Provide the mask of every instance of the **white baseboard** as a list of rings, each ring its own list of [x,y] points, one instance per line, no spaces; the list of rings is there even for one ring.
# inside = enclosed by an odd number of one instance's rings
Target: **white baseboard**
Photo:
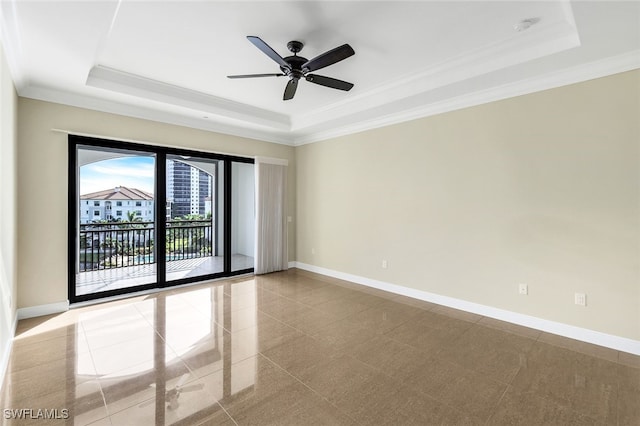
[[[36,317],[53,314],[65,312],[69,309],[69,301],[62,301],[64,302],[50,303],[52,304],[39,305],[30,307],[20,308],[17,311],[17,316],[18,320]]]
[[[514,312],[450,297],[427,292],[364,277],[299,262],[290,262],[289,266],[343,280],[433,303],[528,327],[538,330],[590,343],[633,354],[640,355],[640,341],[613,335]]]

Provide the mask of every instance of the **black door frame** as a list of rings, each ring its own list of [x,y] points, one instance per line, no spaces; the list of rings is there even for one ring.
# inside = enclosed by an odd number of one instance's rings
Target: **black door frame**
[[[231,271],[231,251],[232,207],[231,203],[232,177],[231,169],[234,162],[254,164],[254,159],[250,158],[185,149],[111,140],[70,134],[68,138],[68,294],[70,303],[75,303],[148,290],[165,288],[207,280],[255,272],[253,268]],[[78,189],[78,174],[77,153],[79,147],[88,147],[143,152],[156,155],[155,198],[155,208],[156,234],[154,238],[156,243],[155,257],[157,265],[157,281],[154,283],[76,296],[76,261],[78,242],[79,209],[77,202],[79,198]],[[166,281],[166,254],[163,248],[166,243],[166,168],[167,155],[197,157],[224,162],[223,199],[224,216],[223,221],[224,249],[223,272],[210,274],[170,281]],[[212,191],[218,201],[218,182]],[[217,241],[217,230],[214,234]],[[216,224],[219,216],[216,214]]]

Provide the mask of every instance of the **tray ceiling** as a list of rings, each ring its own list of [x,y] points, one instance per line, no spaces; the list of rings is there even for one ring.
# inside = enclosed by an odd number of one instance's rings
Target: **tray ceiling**
[[[410,1],[329,1],[189,2],[116,0],[112,1],[2,1],[2,39],[19,95],[27,97],[276,142],[296,145],[620,72],[640,67],[640,2],[550,1]],[[288,56],[287,41],[298,40],[305,44],[300,55],[310,58],[347,42],[357,54],[317,73],[355,83],[353,90],[344,92],[301,81],[294,100],[282,101],[286,78],[227,80],[226,75],[280,72],[277,65],[245,39],[247,35],[259,36],[282,56]],[[523,20],[534,20],[528,29],[516,28]]]

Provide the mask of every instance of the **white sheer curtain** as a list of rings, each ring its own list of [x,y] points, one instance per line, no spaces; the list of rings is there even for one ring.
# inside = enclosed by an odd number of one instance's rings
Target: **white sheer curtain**
[[[255,261],[254,270],[256,274],[261,274],[288,269],[288,243],[286,210],[287,188],[287,170],[288,162],[283,160],[257,157],[255,161],[255,169],[256,183],[255,187],[256,201],[256,216]]]

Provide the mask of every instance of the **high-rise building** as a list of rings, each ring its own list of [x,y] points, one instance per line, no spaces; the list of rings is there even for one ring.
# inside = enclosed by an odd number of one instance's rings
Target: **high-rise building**
[[[168,203],[167,214],[174,218],[190,214],[206,215],[206,198],[211,196],[211,176],[207,173],[195,167],[180,161],[169,160],[167,163],[167,195]]]

